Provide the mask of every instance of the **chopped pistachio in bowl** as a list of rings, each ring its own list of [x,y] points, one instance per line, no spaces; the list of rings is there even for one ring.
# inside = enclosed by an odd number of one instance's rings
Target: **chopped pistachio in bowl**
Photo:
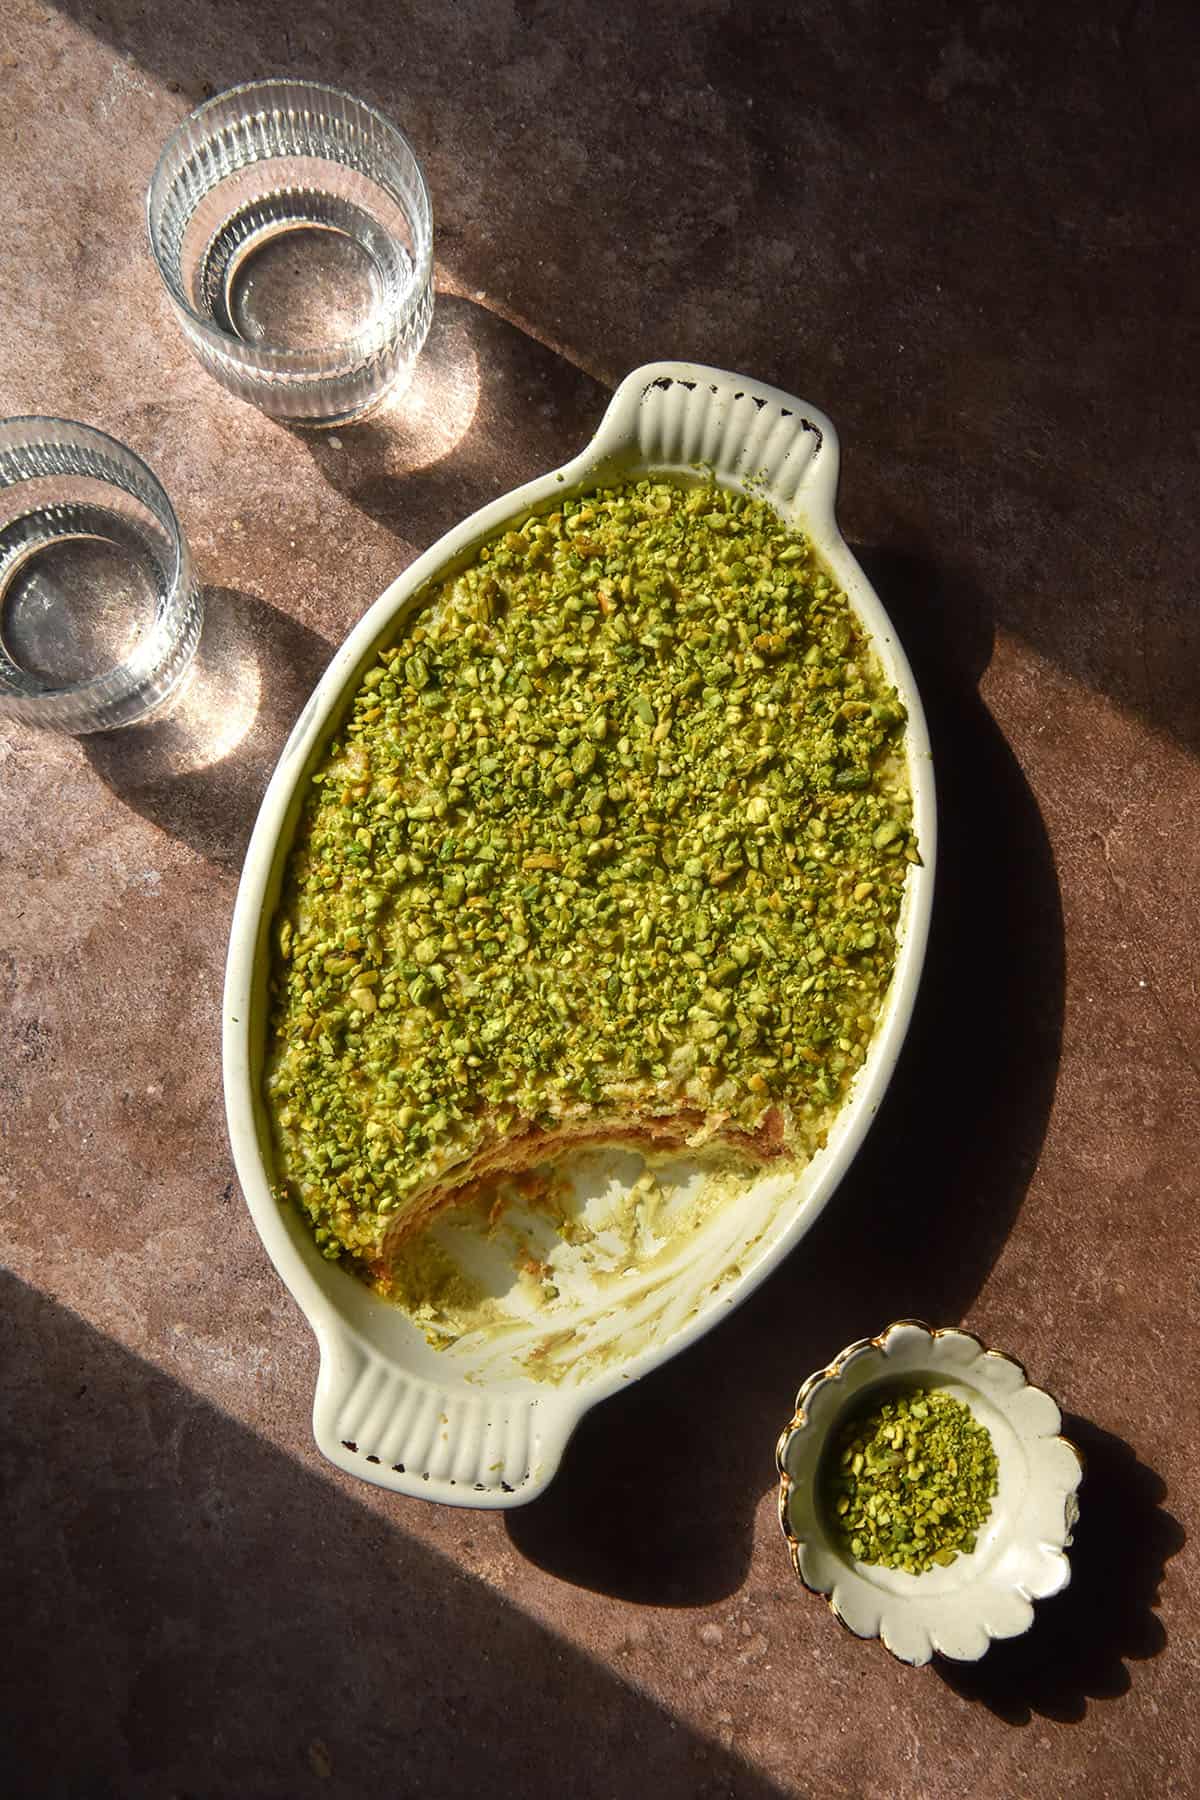
[[[1061,1412],[1052,1397],[1030,1384],[1019,1362],[986,1347],[970,1333],[905,1320],[891,1325],[880,1336],[853,1343],[805,1382],[777,1448],[780,1520],[797,1575],[857,1637],[878,1637],[898,1660],[924,1665],[935,1652],[952,1660],[977,1661],[995,1639],[1021,1635],[1033,1622],[1033,1602],[1059,1592],[1071,1579],[1068,1558],[1083,1467],[1080,1451],[1060,1434]],[[915,1492],[900,1532],[882,1489],[863,1506],[850,1471],[864,1472],[869,1476],[874,1456],[915,1469],[905,1489]],[[919,1521],[919,1541],[910,1536],[908,1519]],[[956,1535],[952,1505],[965,1515]],[[858,1522],[850,1538],[846,1517]]]

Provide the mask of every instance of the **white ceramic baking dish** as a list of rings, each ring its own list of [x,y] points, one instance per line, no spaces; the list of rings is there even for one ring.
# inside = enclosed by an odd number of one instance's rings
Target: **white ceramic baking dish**
[[[432,546],[372,605],[334,657],[295,726],[265,795],[246,858],[232,925],[224,998],[223,1049],[227,1116],[236,1169],[255,1225],[273,1262],[317,1336],[320,1354],[313,1429],[323,1455],[344,1470],[398,1492],[463,1506],[506,1507],[531,1501],[553,1477],[572,1432],[585,1410],[688,1346],[750,1295],[805,1234],[844,1176],[882,1100],[909,1023],[925,949],[934,877],[935,799],[927,730],[911,671],[882,607],[834,520],[839,450],[834,427],[822,413],[783,392],[734,374],[684,362],[642,366],[621,382],[592,440],[573,460],[485,506]],[[823,1149],[803,1170],[761,1174],[679,1243],[647,1280],[643,1270],[559,1303],[553,1328],[578,1343],[580,1355],[558,1360],[554,1382],[533,1378],[506,1334],[473,1333],[448,1349],[434,1350],[406,1315],[318,1253],[303,1218],[272,1196],[270,1136],[262,1099],[270,925],[307,778],[359,678],[431,580],[464,563],[500,527],[573,491],[651,471],[690,471],[707,464],[721,483],[765,494],[785,520],[803,528],[843,586],[908,711],[907,749],[921,865],[910,868],[901,915],[898,962],[876,1038]],[[607,1180],[629,1179],[635,1165],[615,1154]]]

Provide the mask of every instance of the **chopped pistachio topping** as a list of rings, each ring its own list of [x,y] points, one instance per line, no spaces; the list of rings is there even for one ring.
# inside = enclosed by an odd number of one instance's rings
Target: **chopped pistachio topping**
[[[894,964],[896,925],[908,864],[917,860],[902,747],[904,716],[844,595],[806,542],[763,501],[705,485],[649,478],[573,498],[496,536],[461,573],[439,584],[361,681],[339,732],[313,773],[276,920],[268,1089],[283,1173],[327,1256],[372,1257],[385,1228],[446,1165],[466,1158],[492,1125],[692,1106],[754,1130],[774,1103],[783,1106],[792,1145],[811,1150],[865,1056]]]
[[[896,1396],[846,1424],[836,1439],[825,1499],[840,1544],[854,1559],[919,1574],[952,1563],[958,1554],[975,1549],[977,1531],[986,1523],[998,1482],[998,1465],[990,1434],[963,1402],[939,1390],[920,1389]]]

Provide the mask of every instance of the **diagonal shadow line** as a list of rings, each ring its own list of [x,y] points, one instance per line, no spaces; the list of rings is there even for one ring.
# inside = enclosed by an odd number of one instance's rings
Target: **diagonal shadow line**
[[[652,1791],[776,1800],[780,1790],[736,1756],[678,1723],[647,1697],[403,1531],[398,1520],[377,1516],[15,1276],[0,1273],[0,1462],[6,1521],[0,1564],[5,1623],[0,1653],[0,1759],[7,1793],[16,1796],[234,1796],[247,1800],[401,1792],[444,1800],[485,1792],[557,1799]]]
[[[1064,234],[1052,235],[1015,199],[982,215],[1021,244],[1006,268],[1005,301],[970,341],[940,415],[931,410],[923,430],[924,486],[935,491],[965,481],[963,513],[984,518],[1002,502],[1047,567],[1014,581],[1010,544],[993,526],[978,533],[979,574],[1003,595],[1002,625],[1069,673],[1194,753],[1200,750],[1200,705],[1190,673],[1200,652],[1200,611],[1190,601],[1186,552],[1176,548],[1171,522],[1189,510],[1192,443],[1185,371],[1191,342],[1160,295],[1186,286],[1191,248],[1172,227],[1171,185],[1114,161],[1114,206],[1131,206],[1160,228],[1157,255],[1133,258],[1098,247],[1095,275],[1101,281],[1089,354],[1108,382],[1105,417],[1143,417],[1146,439],[1131,472],[1110,480],[1095,445],[1108,428],[1075,383],[1054,392],[1048,348],[1037,338],[1004,373],[1005,394],[992,396],[995,332],[1013,310],[1013,293],[1041,319],[1052,295],[1061,308],[1083,274]],[[379,56],[369,8],[351,3],[292,26],[286,47],[289,74],[337,81],[409,124],[444,187],[454,178],[448,147],[473,140],[459,60],[476,47],[472,20],[424,33],[415,21],[409,55],[393,72]],[[240,0],[180,12],[162,0],[95,8],[78,0],[56,0],[59,13],[163,82],[189,104],[278,64],[278,29],[271,14]],[[738,116],[763,190],[738,224],[746,238],[773,229],[780,146],[800,129],[821,75],[801,20],[742,18],[736,12],[697,24],[691,42],[721,95],[754,94],[792,70],[772,112]],[[532,250],[554,246],[535,226],[529,263],[509,279],[511,316],[549,345],[546,323],[571,287],[541,291]],[[878,89],[879,119],[911,126],[912,99],[888,72],[911,48],[899,26],[895,36],[873,42],[863,78]],[[489,234],[448,205],[439,225],[439,259],[467,288]],[[1100,59],[1085,73],[1097,122],[1129,111],[1124,56]],[[668,190],[671,203],[707,220],[728,200],[728,163],[717,158],[711,173],[690,168],[687,194]],[[1065,114],[1044,57],[1028,69],[1033,118],[1054,144]],[[584,94],[566,116],[605,148],[626,96],[617,84],[601,124],[595,95]],[[577,209],[581,242],[596,233],[612,253],[620,242],[599,180]],[[947,156],[929,205],[948,217],[963,202],[969,172]],[[776,353],[768,332],[757,337],[756,374],[793,386],[795,356]],[[1011,397],[1025,382],[1028,402],[1019,455],[1012,454]],[[613,82],[627,82],[627,38],[612,33]],[[690,326],[688,349],[721,361],[721,343]],[[864,339],[879,324],[865,299],[855,302],[857,330]],[[681,294],[660,296],[661,314],[681,329]],[[929,101],[923,117],[932,137],[946,130],[945,116]],[[845,380],[839,363],[825,359],[819,386]],[[1025,158],[1006,130],[991,154]],[[1127,320],[1153,318],[1156,331],[1130,333]],[[895,249],[912,255],[903,220]],[[1053,331],[1066,334],[1073,325],[1056,311]],[[406,71],[418,62],[426,72],[417,87]],[[679,277],[693,283],[699,271],[681,263]],[[890,180],[903,184],[905,163]]]

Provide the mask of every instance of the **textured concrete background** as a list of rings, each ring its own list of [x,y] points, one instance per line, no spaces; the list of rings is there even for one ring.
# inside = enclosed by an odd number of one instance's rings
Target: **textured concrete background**
[[[1194,8],[1187,4],[796,6],[681,0],[668,7],[523,0],[385,5],[6,0],[0,64],[0,412],[55,411],[103,426],[147,457],[176,499],[210,595],[198,676],[178,716],[142,734],[78,744],[9,731],[0,736],[0,1194],[7,1264],[0,1324],[0,1764],[6,1793],[92,1796],[557,1795],[1160,1796],[1198,1793],[1196,1508],[1198,683]],[[928,981],[894,1092],[850,1180],[792,1262],[723,1330],[587,1422],[550,1494],[508,1520],[397,1501],[325,1468],[308,1435],[314,1346],[261,1251],[232,1179],[219,1098],[217,1006],[239,858],[275,754],[328,653],[385,583],[464,511],[576,450],[626,370],[659,354],[709,360],[779,384],[830,410],[844,437],[841,516],[909,646],[930,710],[942,785],[944,858]],[[792,1580],[775,1526],[771,1449],[800,1379],[845,1342],[907,1312],[975,1328],[1061,1397],[1091,1464],[1071,1589],[977,1667],[910,1671],[844,1634]],[[159,145],[190,104],[237,79],[285,72],[329,77],[379,103],[408,129],[425,161],[438,215],[438,316],[409,404],[335,442],[283,431],[212,387],[175,333],[143,243],[143,192]]]

